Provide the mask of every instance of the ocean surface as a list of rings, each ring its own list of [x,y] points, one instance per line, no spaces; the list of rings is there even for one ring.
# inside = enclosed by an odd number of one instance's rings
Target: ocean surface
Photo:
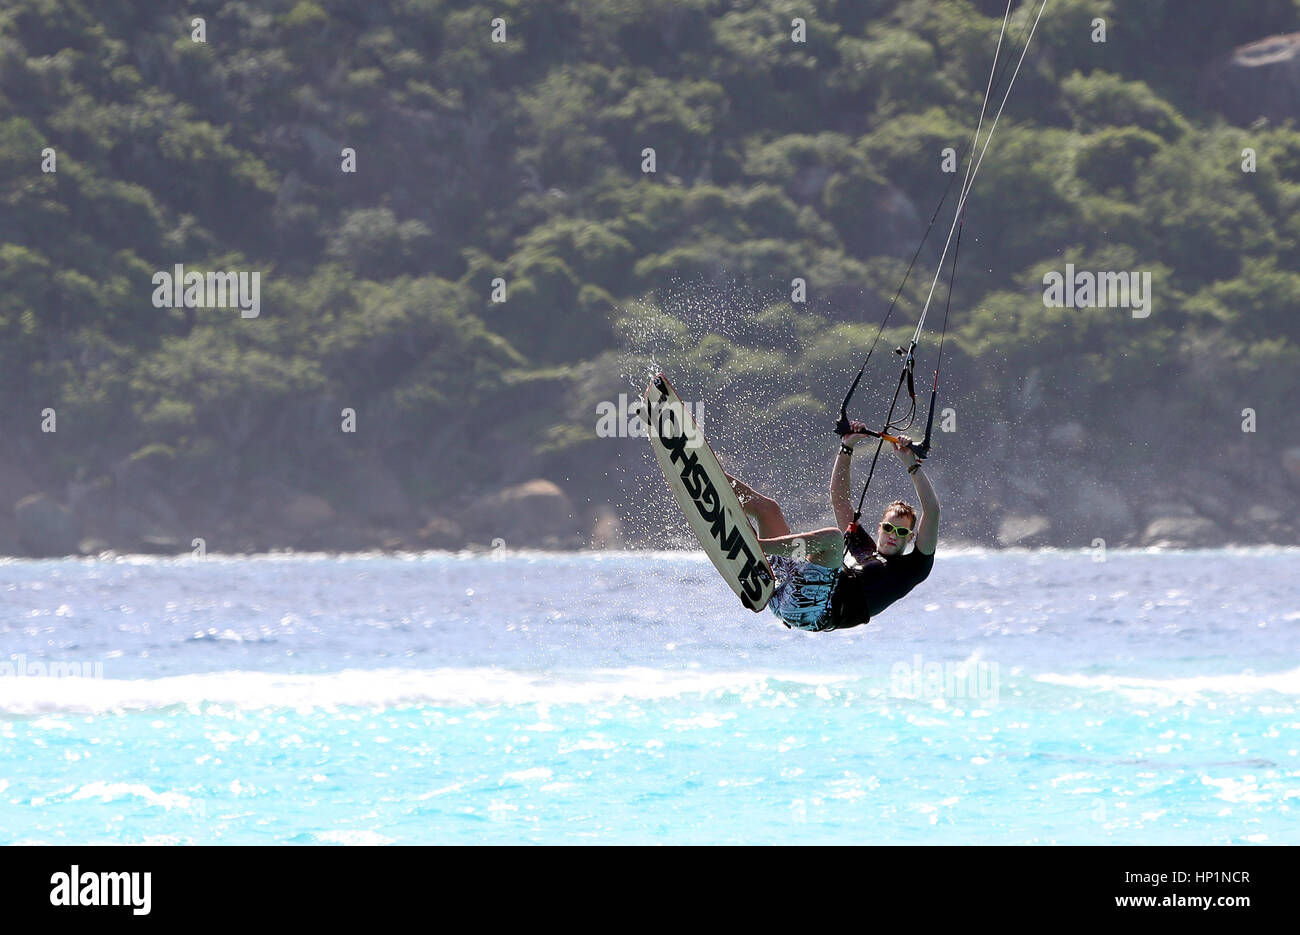
[[[930,579],[868,627],[820,635],[787,630],[771,614],[746,612],[701,555],[670,553],[204,557],[0,562],[0,843],[356,844],[813,843],[972,844],[1300,844],[1300,549],[1184,552],[1029,552],[941,551]]]

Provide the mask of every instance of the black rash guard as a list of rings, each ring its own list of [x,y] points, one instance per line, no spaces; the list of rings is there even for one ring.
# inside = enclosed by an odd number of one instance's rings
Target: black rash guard
[[[864,533],[860,533],[866,544],[851,550],[858,567],[847,565],[841,569],[830,602],[831,621],[836,630],[862,625],[908,593],[928,576],[934,563],[934,554],[927,555],[914,548],[908,553],[887,557],[875,553],[875,542]]]

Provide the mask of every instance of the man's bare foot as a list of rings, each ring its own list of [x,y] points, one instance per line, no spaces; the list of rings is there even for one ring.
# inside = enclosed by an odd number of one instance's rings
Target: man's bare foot
[[[741,501],[743,506],[747,501],[760,495],[755,491],[742,481],[735,477],[724,471],[724,475]]]

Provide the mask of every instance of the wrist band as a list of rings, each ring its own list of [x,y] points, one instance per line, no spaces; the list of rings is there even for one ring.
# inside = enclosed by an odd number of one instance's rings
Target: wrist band
[[[840,451],[852,457],[854,449],[851,447],[841,443],[840,447]]]

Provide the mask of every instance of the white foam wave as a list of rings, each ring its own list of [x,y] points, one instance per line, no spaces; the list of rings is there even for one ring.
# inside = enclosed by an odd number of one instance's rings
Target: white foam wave
[[[185,794],[170,792],[158,793],[143,783],[129,783],[96,781],[83,786],[71,796],[71,800],[96,799],[102,803],[110,803],[124,799],[137,798],[150,805],[161,806],[169,811],[174,807],[189,807],[193,801]]]
[[[352,830],[336,830],[315,833],[313,837],[319,842],[338,844],[349,846],[373,846],[384,845],[393,843],[394,839],[372,831]]]
[[[1080,688],[1091,688],[1115,692],[1134,701],[1157,704],[1170,704],[1197,700],[1208,695],[1253,695],[1263,692],[1274,692],[1286,695],[1300,695],[1300,668],[1270,673],[1246,672],[1235,674],[1192,676],[1165,678],[1145,678],[1108,675],[1046,674],[1035,677],[1038,682]]]
[[[287,674],[235,671],[136,680],[32,677],[0,679],[0,713],[25,716],[59,713],[106,713],[217,705],[243,709],[274,708],[310,709],[348,707],[383,708],[417,704],[456,706],[539,704],[598,704],[630,699],[655,699],[729,691],[761,690],[771,682],[804,684],[813,687],[845,681],[846,677],[801,673],[668,671],[644,668],[587,671],[570,676],[495,668],[349,670],[323,674]]]

